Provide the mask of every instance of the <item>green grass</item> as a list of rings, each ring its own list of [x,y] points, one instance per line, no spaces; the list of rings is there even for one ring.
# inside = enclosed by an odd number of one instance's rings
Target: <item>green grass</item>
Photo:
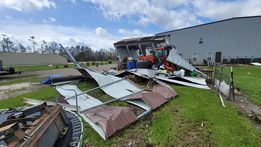
[[[227,103],[225,108],[221,107],[219,99],[216,94],[211,92],[211,91],[179,86],[173,86],[174,88],[179,94],[178,98],[172,101],[159,111],[155,113],[156,120],[154,120],[151,127],[152,129],[150,137],[151,143],[161,146],[164,145],[173,145],[177,144],[187,146],[192,146],[196,144],[200,146],[208,146],[212,145],[221,146],[257,146],[261,144],[257,139],[258,137],[251,125],[250,122],[238,114],[237,110]],[[203,122],[203,128],[201,125]],[[188,139],[192,138],[193,140]]]
[[[34,66],[15,66],[15,70],[18,71],[23,71],[21,72],[29,71],[33,71],[46,70],[59,69],[64,68],[64,65],[55,65],[51,66],[45,65],[36,65]],[[71,68],[75,66],[72,64],[68,64],[70,68]]]
[[[235,87],[240,89],[243,93],[247,95],[249,100],[259,105],[261,105],[261,67],[251,66],[250,67],[236,66],[237,67],[233,67],[234,77],[235,83]],[[230,73],[230,68],[226,67],[228,68],[225,68],[225,73]]]
[[[0,101],[0,109],[12,108],[15,107],[22,106],[25,104],[22,101],[23,98],[29,98],[41,100],[46,100],[53,99],[58,96],[60,95],[58,93],[54,88],[50,87],[46,87],[39,89],[40,90],[34,92],[28,93],[13,97],[3,100]]]
[[[257,139],[260,132],[256,132],[252,127],[249,121],[238,114],[237,110],[232,107],[228,102],[225,108],[221,107],[219,99],[216,94],[211,92],[211,91],[179,86],[172,86],[179,94],[177,98],[172,100],[152,114],[152,120],[143,120],[124,130],[118,133],[107,141],[103,141],[100,136],[87,125],[84,126],[88,133],[84,142],[86,145],[97,146],[119,146],[133,143],[139,146],[145,146],[149,145],[160,146],[215,146],[259,146],[260,144]]]
[[[91,146],[124,146],[122,145],[145,146],[149,145],[158,146],[261,146],[259,138],[260,138],[261,132],[254,129],[248,120],[238,113],[239,112],[226,101],[225,103],[226,107],[225,108],[221,107],[220,101],[216,94],[209,90],[205,90],[187,87],[170,85],[176,90],[179,95],[177,98],[171,100],[166,104],[155,111],[150,115],[127,128],[117,133],[106,141],[105,141],[86,123],[84,123],[84,131],[83,144]],[[42,100],[52,99],[60,95],[51,87],[47,87],[37,90],[39,91],[21,95],[15,97],[0,101],[0,109],[21,106],[23,105],[22,98],[34,98]],[[77,84],[82,91],[98,86],[92,82],[82,82]],[[103,100],[107,100],[107,97],[102,98],[103,92],[99,90],[89,93]],[[235,72],[236,77],[241,76],[236,73],[237,70],[245,71],[239,67],[239,69],[235,68]],[[256,70],[251,68],[246,72],[256,73]],[[248,80],[253,82],[253,78]],[[245,76],[241,73],[243,78]]]
[[[0,86],[9,85],[19,83],[25,82],[38,83],[42,83],[40,82],[48,78],[44,77],[30,77],[32,78],[25,77],[27,78],[13,79],[4,81],[0,81]]]
[[[64,68],[64,65],[58,64],[56,65],[51,66],[45,65],[39,65],[23,66],[14,66],[16,71],[20,71],[24,72],[29,71],[33,71],[46,70],[59,69]],[[100,64],[102,63],[103,65],[108,64],[108,61],[87,61],[89,62],[82,62],[80,63],[84,66],[88,66],[87,65],[87,64],[85,63],[90,63],[88,64],[89,66],[96,66],[91,64],[94,62],[99,62]],[[72,68],[76,66],[73,64],[68,64],[69,68]],[[116,64],[116,61],[112,61],[112,64]]]

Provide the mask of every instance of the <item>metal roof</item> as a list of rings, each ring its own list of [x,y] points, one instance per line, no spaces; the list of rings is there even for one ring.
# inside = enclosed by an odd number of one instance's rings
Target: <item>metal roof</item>
[[[124,39],[119,41],[115,43],[114,42],[114,46],[127,45],[133,44],[146,43],[159,41],[163,41],[167,35],[159,35],[157,36],[148,36],[144,37],[132,38]]]
[[[159,33],[155,34],[157,35],[161,35],[167,33],[178,31],[179,31],[187,29],[194,28],[207,25],[218,23],[222,22],[227,21],[238,19],[253,18],[257,17],[261,17],[261,15],[256,15],[258,16],[252,16],[238,17],[234,17],[227,19],[216,21],[208,23],[197,25],[184,28],[172,30]]]

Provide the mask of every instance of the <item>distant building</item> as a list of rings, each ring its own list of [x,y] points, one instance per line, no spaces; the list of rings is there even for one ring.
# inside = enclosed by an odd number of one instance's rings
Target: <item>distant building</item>
[[[261,62],[261,16],[254,16],[250,17],[239,17],[223,20],[205,24],[184,28],[156,34],[157,35],[170,35],[170,43],[173,44],[184,57],[194,63],[203,63],[204,60],[208,62],[239,63],[249,63],[251,60]]]
[[[65,64],[67,63],[67,59],[64,57],[60,55],[52,54],[45,54],[27,53],[10,53],[4,52],[6,53],[0,53],[0,59],[1,61],[2,59],[3,65],[7,66],[18,65],[41,65],[58,64]]]

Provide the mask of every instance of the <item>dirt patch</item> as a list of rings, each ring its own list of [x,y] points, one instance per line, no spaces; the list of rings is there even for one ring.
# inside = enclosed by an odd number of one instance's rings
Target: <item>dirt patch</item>
[[[250,118],[253,123],[252,123],[256,129],[257,129],[261,130],[261,125],[260,127],[261,121],[261,110],[260,106],[254,104],[248,100],[244,94],[237,94],[239,95],[235,95],[235,101],[231,101],[229,102],[239,110],[240,114],[246,117]]]
[[[215,146],[215,144],[213,141],[213,135],[214,133],[207,130],[208,124],[205,122],[192,122],[188,120],[185,120],[181,118],[179,120],[180,122],[178,123],[177,130],[176,142],[174,146],[201,146],[199,147],[206,146]]]
[[[248,100],[246,95],[239,91],[239,89],[235,90],[235,101],[228,100],[229,99],[226,96],[222,95],[223,98],[226,99],[230,102],[229,103],[233,105],[239,112],[242,116],[246,117],[251,120],[252,123],[255,128],[261,130],[261,108],[260,106],[255,104]],[[213,87],[211,88],[213,92],[217,93],[217,92]]]
[[[15,84],[10,85],[0,86],[0,100],[6,99],[10,97],[12,97],[26,93],[35,91],[42,87],[40,84],[25,82],[21,83]]]
[[[149,143],[148,136],[147,136],[149,132],[149,127],[146,122],[146,120],[142,120],[132,125],[127,129],[124,131],[118,133],[117,136],[119,137],[116,137],[121,139],[117,141],[117,146],[149,146]],[[127,131],[128,133],[125,132]]]

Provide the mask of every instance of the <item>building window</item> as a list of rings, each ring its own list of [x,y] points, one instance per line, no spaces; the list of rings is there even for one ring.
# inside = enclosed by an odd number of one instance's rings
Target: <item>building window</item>
[[[212,59],[212,54],[213,53],[209,52],[207,54],[207,60],[209,63]]]
[[[199,44],[203,44],[203,38],[199,38]]]
[[[198,58],[198,55],[195,51],[192,56],[192,60],[193,62],[197,62]]]

